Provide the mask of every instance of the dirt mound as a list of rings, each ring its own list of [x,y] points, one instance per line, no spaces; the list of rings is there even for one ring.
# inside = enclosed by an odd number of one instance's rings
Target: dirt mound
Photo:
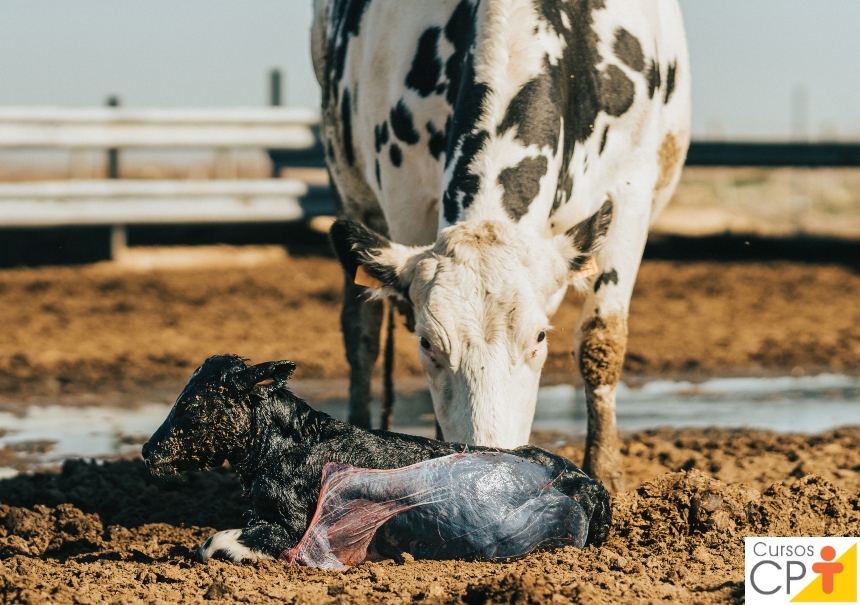
[[[87,515],[70,504],[61,504],[55,510],[42,506],[36,506],[33,510],[0,505],[0,522],[5,531],[0,530],[0,557],[10,557],[18,554],[32,556],[55,556],[72,552],[85,552],[99,549],[102,545],[103,527],[97,515]]]
[[[43,473],[31,475],[22,475],[0,482],[0,503],[22,507],[58,507],[66,503],[72,504],[87,514],[96,514],[105,525],[121,525],[130,529],[149,523],[163,523],[180,526],[241,526],[244,521],[247,504],[242,498],[242,489],[236,475],[227,468],[217,468],[205,473],[190,473],[175,477],[157,478],[152,476],[141,460],[94,463],[77,460],[66,461],[59,474]]]
[[[663,600],[690,603],[742,602],[743,596],[743,537],[747,535],[856,535],[860,522],[860,503],[850,467],[860,469],[856,444],[860,430],[844,429],[817,436],[781,436],[758,431],[649,431],[629,436],[624,445],[624,461],[634,488],[613,498],[614,527],[605,545],[578,550],[570,548],[534,553],[516,562],[494,563],[416,561],[368,563],[341,573],[289,567],[280,562],[237,564],[216,561],[200,564],[193,556],[198,545],[215,531],[243,525],[241,490],[232,472],[222,469],[165,480],[152,479],[138,460],[99,464],[69,461],[59,475],[41,474],[0,481],[0,594],[8,603],[78,602],[169,602],[242,601],[253,603],[427,603],[431,604],[642,603]],[[803,464],[829,469],[828,478],[800,474]],[[734,479],[725,482],[706,471],[710,466]],[[754,469],[746,463],[750,452],[761,452]],[[768,484],[764,479],[782,472],[782,480]],[[561,451],[579,451],[578,446],[567,445]]]

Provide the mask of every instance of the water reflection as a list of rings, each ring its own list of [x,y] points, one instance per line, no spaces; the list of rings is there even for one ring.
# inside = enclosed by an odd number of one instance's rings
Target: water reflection
[[[844,376],[823,375],[815,377],[747,378],[720,378],[697,384],[687,382],[651,381],[636,389],[620,384],[618,392],[618,425],[623,432],[661,426],[684,427],[709,426],[763,428],[780,432],[817,433],[843,425],[860,424],[860,379]],[[70,457],[109,457],[135,455],[143,442],[162,423],[170,408],[170,404],[142,402],[135,408],[46,406],[30,406],[22,416],[0,411],[0,477],[13,475],[17,472],[55,466]],[[543,387],[539,394],[534,428],[582,436],[585,432],[585,400],[583,391],[568,385]],[[434,419],[431,399],[427,390],[398,395],[394,419],[395,430],[427,436],[434,435]],[[313,402],[314,407],[343,420],[347,415],[347,404],[344,398]],[[373,418],[379,418],[379,402],[374,405]]]

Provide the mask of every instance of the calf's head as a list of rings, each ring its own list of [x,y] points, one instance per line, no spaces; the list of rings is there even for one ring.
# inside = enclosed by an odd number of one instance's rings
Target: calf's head
[[[371,296],[396,296],[413,305],[420,358],[428,378],[437,418],[446,440],[508,448],[528,443],[541,371],[546,357],[549,319],[560,303],[568,285],[580,279],[593,254],[601,247],[611,221],[612,205],[608,200],[596,214],[564,234],[549,238],[525,235],[513,224],[491,221],[458,223],[441,231],[435,244],[425,247],[408,247],[396,244],[353,221],[336,221],[331,230],[332,243],[346,272],[359,284],[367,286]]]
[[[173,474],[182,471],[198,471],[218,466],[228,459],[232,462],[246,454],[251,427],[251,418],[253,407],[260,404],[260,395],[284,387],[296,364],[288,361],[270,362],[249,366],[243,358],[231,355],[217,355],[209,358],[193,373],[165,421],[141,449],[144,461],[153,473],[161,475]]]

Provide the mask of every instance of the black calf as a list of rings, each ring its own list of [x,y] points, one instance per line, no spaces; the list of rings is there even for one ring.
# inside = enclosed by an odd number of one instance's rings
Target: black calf
[[[235,560],[273,558],[298,544],[310,522],[319,496],[322,467],[332,460],[370,469],[393,469],[463,451],[464,445],[377,430],[370,431],[347,425],[311,408],[285,387],[296,365],[286,360],[249,366],[239,356],[212,356],[194,373],[163,424],[141,450],[147,466],[157,475],[204,470],[228,462],[237,472],[251,504],[251,518],[246,528],[219,532],[207,540],[198,551],[203,560],[213,557]],[[552,466],[561,479],[554,484],[564,493],[575,494],[590,519],[588,543],[601,543],[607,536],[611,519],[608,493],[602,485],[590,479],[568,460],[536,447],[524,446],[509,452],[545,466]],[[472,452],[489,449],[469,446]]]

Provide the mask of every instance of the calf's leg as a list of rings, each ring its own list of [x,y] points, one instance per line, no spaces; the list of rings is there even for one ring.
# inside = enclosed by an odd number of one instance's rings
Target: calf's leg
[[[274,524],[264,522],[260,522],[242,529],[227,530],[215,533],[202,544],[198,550],[198,556],[204,562],[211,558],[235,561],[234,562],[267,559],[275,559],[285,550],[291,548],[295,545],[284,528]]]
[[[370,408],[371,390],[371,374],[379,354],[380,348],[379,338],[383,314],[383,302],[379,300],[367,300],[364,287],[354,284],[350,276],[345,276],[344,297],[341,318],[341,323],[347,359],[350,366],[349,414],[348,420],[351,424],[367,429],[371,428]]]

